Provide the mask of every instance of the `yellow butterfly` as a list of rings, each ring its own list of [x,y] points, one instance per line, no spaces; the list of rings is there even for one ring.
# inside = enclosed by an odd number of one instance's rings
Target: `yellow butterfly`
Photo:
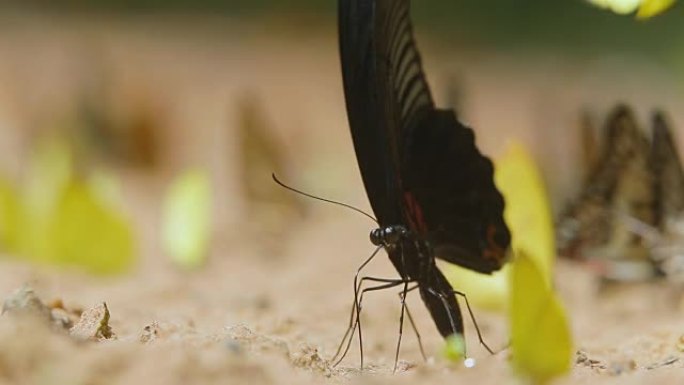
[[[175,263],[181,267],[190,269],[200,267],[204,262],[208,252],[211,229],[212,195],[212,189],[208,172],[202,169],[193,168],[186,171],[175,179],[169,189],[164,203],[163,236],[163,243],[166,251]]]
[[[657,15],[667,10],[674,4],[676,0],[587,0],[591,3],[601,8],[608,9],[618,14],[630,14],[636,11],[636,19],[646,19]]]
[[[19,258],[60,266],[75,267],[87,272],[104,275],[122,273],[130,270],[136,259],[136,246],[134,233],[129,220],[117,204],[116,178],[105,173],[94,173],[88,177],[76,173],[74,169],[72,149],[64,138],[51,137],[40,140],[30,158],[25,182],[21,187],[21,194],[14,194],[12,185],[0,183],[0,247]]]
[[[572,337],[565,311],[560,301],[536,264],[523,249],[518,249],[514,260],[511,265],[509,278],[511,283],[509,315],[510,325],[512,365],[517,374],[536,383],[545,383],[557,376],[564,374],[569,370],[573,348]]]

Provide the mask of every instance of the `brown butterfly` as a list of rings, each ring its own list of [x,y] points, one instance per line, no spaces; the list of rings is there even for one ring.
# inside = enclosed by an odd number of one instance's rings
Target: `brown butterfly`
[[[572,203],[562,216],[558,226],[560,253],[573,258],[593,260],[600,269],[603,275],[620,280],[639,279],[652,276],[655,271],[649,257],[649,251],[641,233],[634,230],[634,223],[656,226],[655,205],[656,199],[651,145],[639,126],[631,109],[624,105],[619,105],[610,113],[605,125],[603,143],[598,157],[589,173],[583,189],[578,199]]]
[[[650,158],[650,163],[654,179],[654,193],[658,198],[655,202],[655,209],[656,223],[660,229],[664,230],[669,221],[678,219],[684,209],[684,173],[681,161],[670,125],[663,112],[657,111],[653,116],[653,135]]]

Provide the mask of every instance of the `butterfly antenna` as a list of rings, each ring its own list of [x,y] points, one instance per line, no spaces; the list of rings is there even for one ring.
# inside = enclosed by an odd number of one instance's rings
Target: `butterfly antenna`
[[[275,173],[272,173],[272,178],[277,184],[286,189],[301,195],[317,200],[329,203],[347,208],[357,212],[367,217],[373,221],[378,225],[378,221],[374,217],[367,213],[351,205],[319,197],[302,191],[289,186],[280,181],[276,176]]]

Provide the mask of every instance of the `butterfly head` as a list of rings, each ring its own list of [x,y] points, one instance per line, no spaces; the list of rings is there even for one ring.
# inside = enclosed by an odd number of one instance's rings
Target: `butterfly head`
[[[370,239],[373,244],[377,246],[383,246],[387,248],[393,248],[407,235],[408,231],[406,228],[400,225],[392,225],[394,226],[389,226],[373,229],[370,234]]]

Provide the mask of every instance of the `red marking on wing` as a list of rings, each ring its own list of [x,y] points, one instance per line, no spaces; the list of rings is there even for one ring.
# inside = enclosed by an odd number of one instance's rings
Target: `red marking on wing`
[[[487,242],[487,248],[483,252],[483,258],[499,261],[503,259],[505,254],[505,249],[501,247],[496,243],[495,236],[497,232],[497,229],[495,225],[490,224],[487,228],[487,232],[486,236]]]
[[[417,230],[423,234],[427,232],[427,225],[425,221],[422,209],[412,193],[407,192],[404,194],[404,198],[408,212],[408,219],[413,230]]]

